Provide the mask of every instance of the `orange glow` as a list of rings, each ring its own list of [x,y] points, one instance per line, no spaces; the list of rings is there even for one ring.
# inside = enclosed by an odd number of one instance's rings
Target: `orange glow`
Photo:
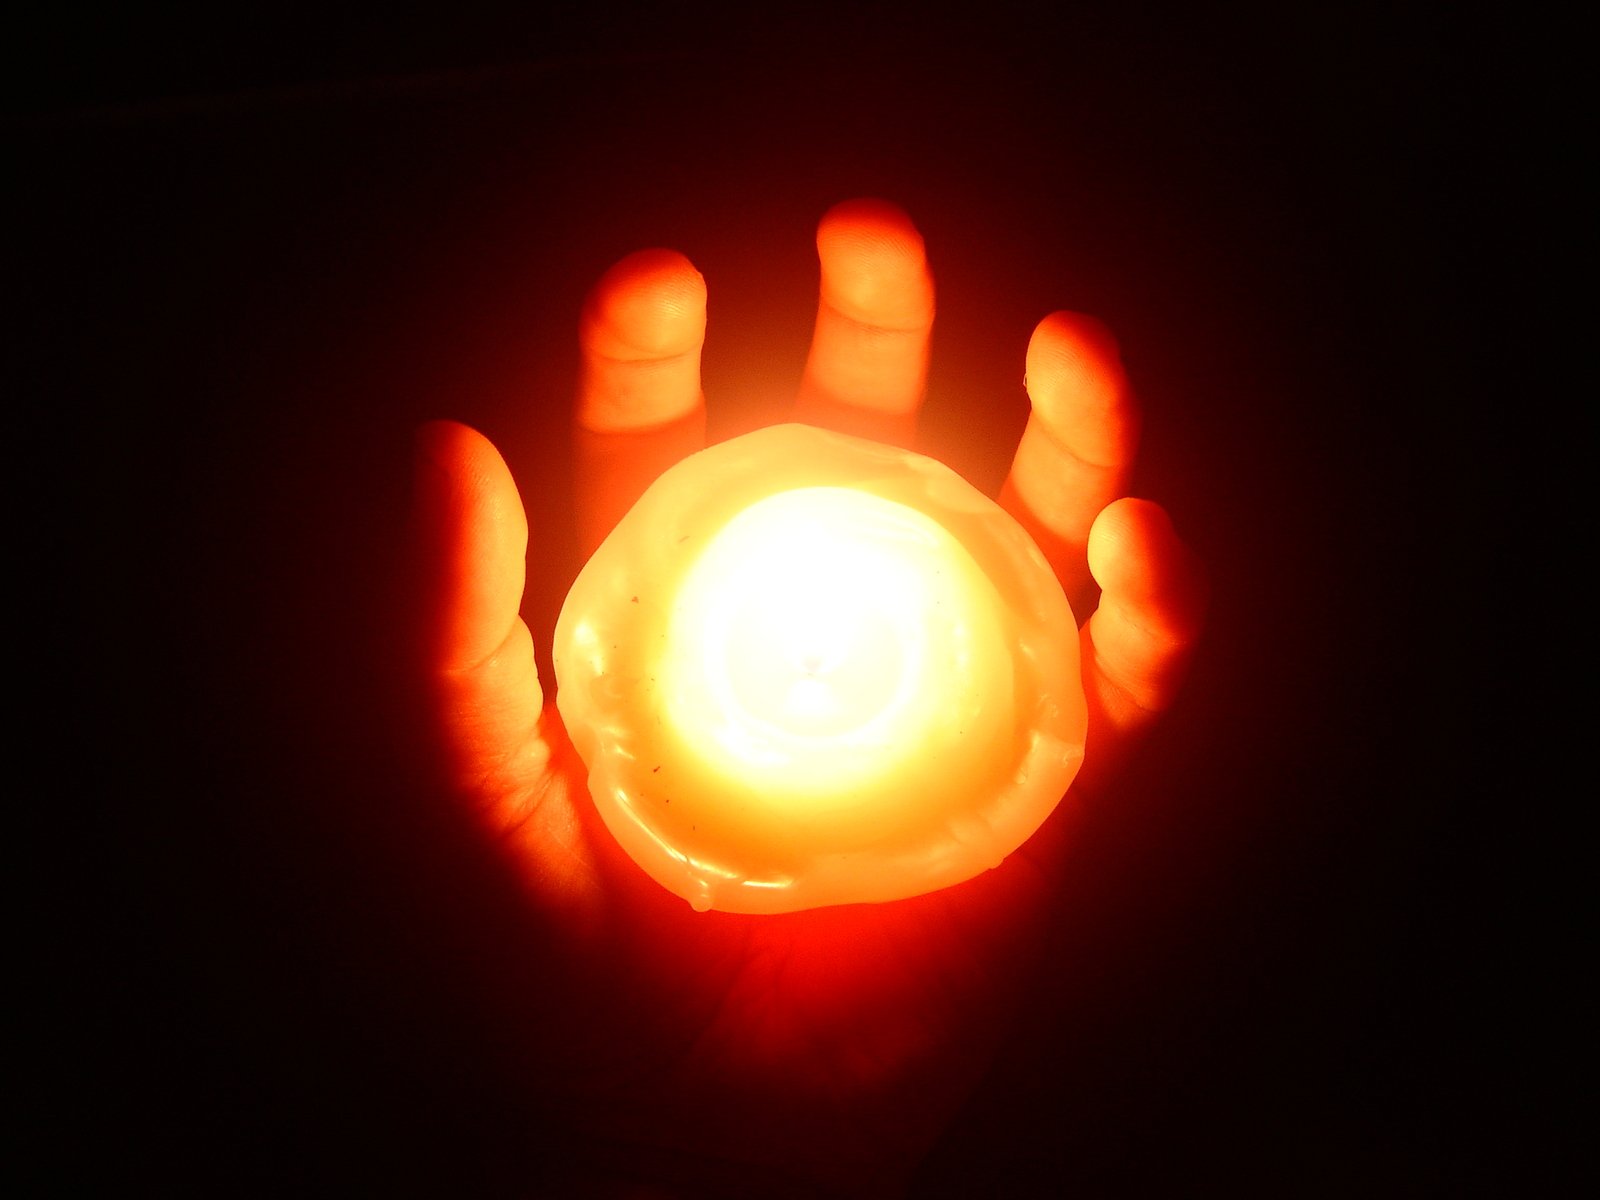
[[[761,431],[694,455],[659,479],[595,554],[570,592],[556,632],[557,697],[564,721],[589,769],[590,792],[618,842],[657,880],[699,908],[767,912],[906,897],[959,882],[995,865],[1031,835],[1066,790],[1081,758],[1085,718],[1074,622],[1058,582],[1017,523],[948,469],[918,455],[794,424]]]

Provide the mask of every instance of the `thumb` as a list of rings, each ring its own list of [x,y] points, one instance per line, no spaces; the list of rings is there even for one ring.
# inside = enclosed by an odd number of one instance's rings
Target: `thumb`
[[[524,582],[528,528],[520,498],[504,460],[489,441],[474,430],[455,422],[437,421],[420,426],[415,437],[415,523],[423,618],[424,666],[455,782],[487,802],[527,793],[543,778],[549,756],[538,731],[542,700],[531,635],[518,613]]]

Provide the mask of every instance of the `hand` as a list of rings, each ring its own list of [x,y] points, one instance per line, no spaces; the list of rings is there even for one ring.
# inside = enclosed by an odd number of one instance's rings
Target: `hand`
[[[427,671],[453,792],[474,814],[488,846],[517,864],[542,986],[526,1035],[530,1054],[579,1131],[682,1163],[700,1180],[750,1176],[729,1188],[809,1186],[877,1196],[901,1186],[984,1068],[1065,851],[1070,813],[1105,785],[1137,736],[1172,700],[1200,624],[1204,591],[1199,569],[1157,504],[1120,497],[1133,463],[1139,419],[1112,337],[1093,319],[1061,311],[1039,323],[1027,351],[1026,379],[1033,410],[999,500],[1035,535],[1080,614],[1100,595],[1079,636],[1090,719],[1084,768],[1054,817],[1001,867],[958,886],[909,900],[758,917],[698,912],[648,879],[618,850],[587,797],[583,770],[538,682],[532,634],[518,615],[530,528],[508,469],[489,441],[459,423],[431,423],[418,432],[417,500],[427,603]],[[582,314],[576,514],[584,551],[590,551],[659,471],[705,441],[699,358],[705,331],[705,282],[682,255],[657,249],[626,257],[597,283]],[[921,238],[903,212],[879,201],[839,204],[818,228],[822,281],[815,335],[797,398],[798,419],[909,443],[926,378],[935,297]],[[538,513],[532,526],[536,541],[560,516]]]

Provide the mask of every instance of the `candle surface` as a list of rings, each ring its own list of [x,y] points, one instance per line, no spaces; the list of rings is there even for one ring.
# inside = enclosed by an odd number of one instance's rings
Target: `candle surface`
[[[590,793],[611,833],[650,876],[700,909],[761,913],[901,898],[957,883],[996,865],[1043,822],[1065,791],[1081,761],[1085,720],[1075,622],[1059,584],[1033,543],[1013,519],[948,468],[916,454],[797,424],[751,433],[693,455],[662,474],[595,553],[570,591],[556,628],[557,705],[588,771]]]

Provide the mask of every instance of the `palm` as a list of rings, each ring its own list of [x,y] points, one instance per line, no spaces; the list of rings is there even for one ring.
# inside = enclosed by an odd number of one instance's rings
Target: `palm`
[[[534,918],[552,930],[567,1020],[540,1039],[540,1052],[588,1119],[625,1137],[876,1190],[909,1167],[974,1078],[1040,915],[1074,801],[1106,776],[1137,729],[1169,700],[1199,616],[1198,575],[1157,507],[1118,498],[1132,460],[1137,419],[1111,343],[1093,322],[1059,313],[1036,330],[1026,373],[1035,410],[1001,499],[1038,538],[1076,606],[1099,584],[1103,600],[1081,635],[1091,725],[1085,767],[1071,800],[1004,866],[959,886],[910,900],[758,917],[694,912],[628,863],[598,820],[553,705],[542,705],[529,634],[518,617],[527,526],[504,462],[482,437],[459,425],[433,424],[420,434],[419,500],[432,570],[431,667],[455,784],[521,869]],[[704,331],[704,284],[683,258],[650,251],[619,263],[594,290],[584,317],[578,512],[583,539],[596,542],[660,467],[704,438],[697,358]],[[799,405],[803,418],[897,440],[908,437],[924,380],[934,299],[919,237],[898,209],[860,201],[831,211],[819,234],[824,293]]]

